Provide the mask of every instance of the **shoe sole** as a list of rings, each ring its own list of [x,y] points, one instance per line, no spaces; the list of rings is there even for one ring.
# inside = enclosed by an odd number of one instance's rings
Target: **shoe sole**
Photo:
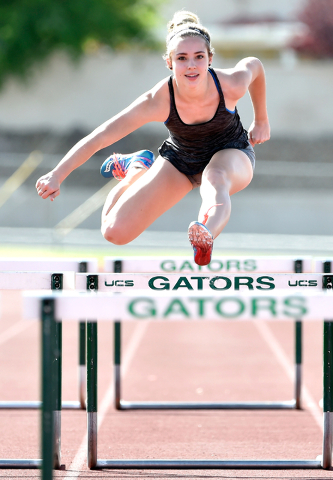
[[[207,265],[210,263],[213,244],[213,239],[209,231],[202,225],[197,222],[193,222],[189,227],[188,232],[188,237],[191,244],[195,251],[195,255],[194,259],[197,264],[202,266]]]

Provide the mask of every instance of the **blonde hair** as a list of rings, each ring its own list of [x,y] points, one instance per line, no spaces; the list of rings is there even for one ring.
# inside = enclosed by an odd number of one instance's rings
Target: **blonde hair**
[[[170,57],[171,50],[170,45],[172,39],[177,36],[182,38],[187,37],[195,36],[199,36],[205,40],[209,56],[214,55],[214,50],[211,45],[211,39],[209,31],[205,27],[200,24],[200,21],[197,15],[189,11],[182,10],[175,13],[171,21],[167,23],[168,34],[166,38],[166,52],[163,57],[165,60]]]

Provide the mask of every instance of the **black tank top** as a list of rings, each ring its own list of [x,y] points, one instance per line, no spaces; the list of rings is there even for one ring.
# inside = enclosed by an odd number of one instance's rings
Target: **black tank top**
[[[193,175],[202,172],[207,165],[214,154],[219,151],[228,148],[234,148],[243,149],[249,146],[247,131],[243,127],[236,108],[234,112],[227,110],[225,104],[223,93],[218,77],[213,69],[208,69],[213,78],[220,96],[219,105],[213,118],[206,122],[198,124],[186,124],[181,120],[176,107],[172,79],[170,76],[168,83],[170,95],[170,114],[165,124],[169,131],[169,138],[165,140],[159,149],[160,155],[171,162],[179,171],[187,175]]]

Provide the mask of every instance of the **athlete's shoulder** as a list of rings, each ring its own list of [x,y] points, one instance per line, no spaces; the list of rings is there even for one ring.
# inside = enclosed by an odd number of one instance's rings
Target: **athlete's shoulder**
[[[255,57],[246,57],[239,61],[234,67],[222,69],[223,68],[214,68],[214,69],[218,76],[230,81],[233,82],[246,75],[250,72],[262,65],[261,61]]]
[[[236,102],[245,94],[246,90],[246,85],[239,76],[235,72],[234,68],[230,68],[226,69],[214,69],[219,80],[225,99],[229,99]]]
[[[152,95],[157,95],[164,92],[168,90],[168,82],[170,77],[169,76],[164,78],[154,85],[149,91]]]
[[[252,80],[254,71],[257,69],[259,64],[261,65],[260,60],[255,57],[246,57],[237,63],[234,67],[225,69],[214,69],[217,75],[221,84],[222,90],[226,93],[231,97],[240,98],[245,94]]]
[[[229,87],[227,86],[232,85],[233,81],[233,68],[222,69],[220,68],[214,68],[214,70],[220,82],[222,88]]]
[[[170,97],[169,93],[168,82],[170,77],[166,77],[160,81],[144,94],[146,98],[147,104],[156,117],[155,120],[158,121],[165,121],[169,113],[170,103]]]

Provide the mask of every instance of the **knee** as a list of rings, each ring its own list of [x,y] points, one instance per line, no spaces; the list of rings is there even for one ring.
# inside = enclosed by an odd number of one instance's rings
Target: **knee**
[[[206,180],[209,184],[215,188],[222,188],[224,187],[228,189],[230,186],[230,182],[229,177],[226,170],[222,168],[211,168],[213,169],[208,169],[204,172],[203,176],[203,180]]]
[[[116,245],[124,245],[130,242],[131,240],[124,233],[123,229],[118,228],[114,226],[113,227],[102,225],[101,231],[104,238],[109,242]]]

